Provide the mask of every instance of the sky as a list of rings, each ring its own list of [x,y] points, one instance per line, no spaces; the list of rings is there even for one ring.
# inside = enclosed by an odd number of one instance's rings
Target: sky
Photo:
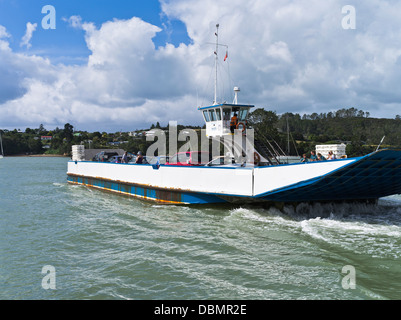
[[[327,112],[352,107],[368,111],[372,117],[394,118],[401,110],[401,2],[393,0],[356,0],[352,2],[339,0],[247,0],[144,0],[80,0],[0,0],[0,129],[38,128],[41,123],[49,130],[70,123],[78,130],[115,132],[144,129],[157,122],[165,126],[170,120],[186,125],[202,125],[203,121],[198,107],[212,104],[214,96],[214,60],[216,24],[219,24],[218,79],[218,102],[233,102],[233,86],[241,87],[238,102],[275,111],[279,114],[287,112],[306,114]]]

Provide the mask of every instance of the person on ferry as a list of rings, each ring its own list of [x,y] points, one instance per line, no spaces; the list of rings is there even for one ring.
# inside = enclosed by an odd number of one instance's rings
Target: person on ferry
[[[327,160],[332,160],[336,159],[336,157],[334,153],[332,152],[334,151],[329,151]]]
[[[317,161],[326,161],[327,159],[320,153],[318,153],[317,156]]]
[[[235,128],[236,129],[238,122],[238,118],[236,113],[234,113],[233,117],[231,119],[230,123],[230,127],[231,133],[234,133]]]
[[[121,162],[124,163],[128,163],[128,156],[127,151],[125,151],[123,157],[122,155],[122,159]]]
[[[316,152],[315,151],[311,151],[310,154],[311,154],[310,159],[310,161],[317,161],[318,159],[316,155]]]
[[[308,158],[307,158],[305,153],[304,153],[300,161],[302,163],[307,163],[308,162]]]
[[[142,153],[140,150],[137,154],[137,158],[135,163],[138,164],[143,164],[143,158]]]

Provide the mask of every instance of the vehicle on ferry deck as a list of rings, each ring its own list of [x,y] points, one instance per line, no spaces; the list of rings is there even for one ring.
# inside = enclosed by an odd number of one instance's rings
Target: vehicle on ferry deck
[[[122,163],[122,156],[117,156],[119,155],[115,156],[114,156],[109,159],[108,162],[113,163]]]
[[[136,164],[137,156],[135,155],[134,154],[130,161],[127,163],[132,164]],[[142,157],[143,161],[142,159],[142,164],[149,164],[149,158],[145,156]]]
[[[212,167],[213,166],[235,166],[236,164],[234,157],[220,156],[218,157],[217,157],[212,160],[205,165],[206,166]]]
[[[147,157],[147,162],[152,165],[158,164],[160,165],[164,165],[168,163],[169,161],[169,156],[154,156],[156,157],[148,158]]]
[[[179,152],[170,158],[168,162],[166,162],[166,165],[190,166],[203,166],[205,165],[211,160],[209,152],[195,151],[190,151],[186,152]]]
[[[103,151],[98,153],[93,157],[92,161],[105,162],[109,162],[114,156],[118,156],[118,153],[116,152],[111,152]]]

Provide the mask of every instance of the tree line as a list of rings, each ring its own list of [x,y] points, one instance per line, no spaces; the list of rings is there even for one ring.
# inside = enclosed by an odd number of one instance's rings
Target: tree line
[[[401,148],[401,118],[398,114],[394,119],[387,119],[371,118],[369,113],[356,108],[340,109],[334,112],[305,114],[291,113],[278,114],[274,111],[258,108],[249,114],[248,125],[255,129],[255,138],[261,141],[273,142],[289,155],[300,155],[314,150],[316,144],[332,144],[345,143],[347,147],[347,155],[351,157],[364,155],[375,150],[384,136],[383,147]],[[48,130],[42,125],[35,129],[27,128],[23,133],[19,130],[1,130],[5,155],[47,154],[70,155],[72,145],[79,144],[84,144],[86,148],[102,149],[119,148],[135,153],[139,151],[145,152],[154,141],[146,141],[146,136],[142,133],[157,127],[168,132],[168,127],[163,127],[158,123],[152,125],[148,130],[138,130],[136,135],[132,136],[127,132],[118,132],[114,133],[100,132],[75,131],[73,125],[66,123],[63,128],[57,128],[53,130]],[[178,124],[178,131],[189,127]],[[51,140],[41,139],[45,136],[52,136]],[[201,129],[201,127],[188,126],[193,129]]]
[[[133,136],[128,132],[117,132],[113,133],[94,131],[96,132],[79,131],[75,131],[73,125],[66,123],[62,129],[57,127],[55,130],[47,130],[42,124],[36,129],[27,128],[24,132],[16,129],[12,130],[0,130],[3,142],[5,156],[20,155],[38,155],[42,154],[71,156],[72,145],[85,145],[85,148],[98,149],[123,149],[136,154],[138,151],[145,152],[155,141],[147,141],[145,133],[151,129],[159,129],[168,131],[168,127],[163,127],[158,123],[152,125],[149,129],[137,130]],[[177,125],[178,131],[188,128],[197,129],[200,131],[201,127],[193,126],[184,127],[183,125]],[[179,147],[186,142],[182,142],[178,144]]]
[[[398,115],[393,119],[370,118],[370,113],[356,108],[349,108],[347,109],[340,109],[334,112],[306,114],[302,115],[295,113],[286,113],[278,115],[273,111],[268,111],[264,109],[257,109],[250,114],[249,122],[255,129],[256,138],[267,137],[278,142],[281,147],[291,155],[300,155],[315,149],[315,145],[322,144],[334,144],[345,143],[347,146],[346,152],[349,157],[364,155],[375,150],[384,136],[385,138],[382,147],[386,147],[401,148],[401,116]]]

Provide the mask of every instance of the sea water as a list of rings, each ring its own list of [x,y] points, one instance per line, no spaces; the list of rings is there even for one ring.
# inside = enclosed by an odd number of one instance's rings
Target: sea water
[[[234,299],[249,300],[286,299],[401,299],[401,195],[380,199],[378,205],[318,204],[312,205],[302,204],[297,207],[285,206],[282,210],[258,206],[185,206],[163,205],[68,184],[66,180],[67,158],[5,158],[0,161],[0,299],[186,299]]]

